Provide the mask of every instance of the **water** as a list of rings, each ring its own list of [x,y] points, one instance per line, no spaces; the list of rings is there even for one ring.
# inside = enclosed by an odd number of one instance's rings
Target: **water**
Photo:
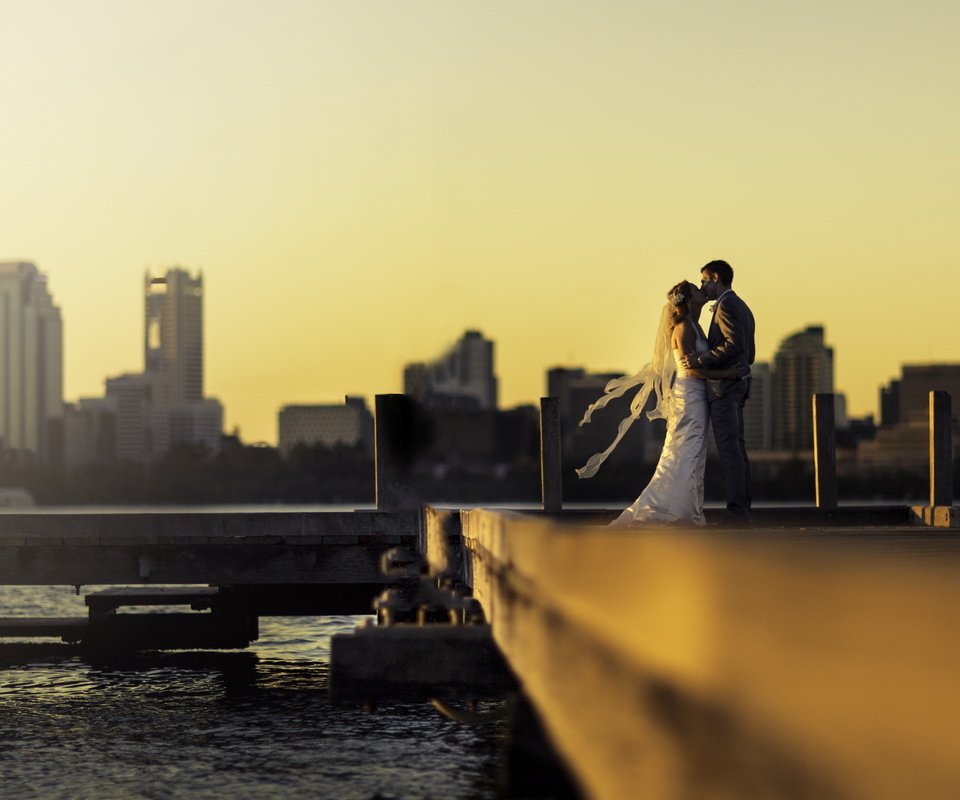
[[[73,800],[247,798],[336,798],[340,800],[383,798],[493,798],[503,724],[490,722],[472,726],[446,720],[426,704],[385,706],[371,714],[351,705],[333,705],[328,698],[329,641],[334,633],[351,631],[362,618],[262,617],[261,638],[245,651],[136,654],[122,661],[94,663],[51,645],[50,652],[18,658],[0,644],[0,794],[5,798],[69,798]],[[83,599],[67,587],[0,587],[0,607],[6,616],[83,616]]]

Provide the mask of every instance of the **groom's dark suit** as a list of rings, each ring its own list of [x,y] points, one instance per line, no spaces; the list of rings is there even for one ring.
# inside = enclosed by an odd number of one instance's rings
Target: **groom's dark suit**
[[[725,478],[727,512],[742,518],[748,516],[751,505],[750,470],[744,439],[743,409],[750,392],[750,377],[739,379],[709,380],[707,390],[712,428]],[[700,355],[699,362],[705,368],[724,368],[752,365],[755,357],[755,320],[749,307],[730,289],[717,300],[707,337],[710,350]]]

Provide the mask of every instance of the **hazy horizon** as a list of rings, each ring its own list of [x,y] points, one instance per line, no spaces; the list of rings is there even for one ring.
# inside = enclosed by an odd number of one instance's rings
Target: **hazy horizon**
[[[224,402],[227,431],[238,425],[246,441],[275,441],[280,406],[401,390],[404,363],[435,358],[469,328],[496,340],[501,406],[537,401],[551,365],[630,371],[646,361],[666,289],[712,258],[727,258],[737,271],[735,286],[757,315],[758,359],[769,360],[784,336],[820,323],[836,353],[835,384],[853,417],[876,412],[878,390],[908,363],[957,361],[951,317],[940,309],[952,278],[946,265],[958,205],[960,116],[954,93],[960,74],[960,7],[947,2],[790,5],[696,2],[654,7],[628,2],[355,2],[119,2],[12,4],[0,1],[8,43],[0,91],[9,120],[0,136],[5,203],[0,219],[0,261],[29,260],[46,274],[65,323],[65,398],[100,395],[107,375],[142,370],[143,272],[179,266],[205,275],[206,393]]]

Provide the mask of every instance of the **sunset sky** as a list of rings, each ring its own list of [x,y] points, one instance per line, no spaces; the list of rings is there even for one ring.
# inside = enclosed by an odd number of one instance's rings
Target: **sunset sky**
[[[344,395],[400,391],[403,363],[435,358],[468,327],[496,340],[502,405],[533,402],[545,391],[544,369],[560,364],[633,372],[647,358],[666,289],[712,258],[727,258],[737,271],[735,286],[757,315],[758,358],[769,359],[783,337],[809,324],[823,324],[836,353],[836,383],[854,415],[876,412],[877,391],[905,362],[960,361],[954,310],[960,204],[960,4],[954,0],[730,0],[667,2],[263,0],[0,1],[4,67],[0,70],[0,261],[31,260],[46,274],[65,321],[66,399],[101,394],[105,376],[142,369],[143,272],[178,265],[203,272],[206,283],[206,387],[225,404],[228,429],[239,425],[245,440],[276,441],[276,410],[287,402],[341,402]]]

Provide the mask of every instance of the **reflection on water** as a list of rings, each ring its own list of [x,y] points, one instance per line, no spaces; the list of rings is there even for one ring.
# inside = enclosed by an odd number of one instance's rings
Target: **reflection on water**
[[[262,798],[486,798],[494,796],[497,750],[502,731],[498,722],[471,727],[446,720],[425,704],[387,706],[370,715],[357,707],[332,705],[327,696],[330,635],[354,628],[359,618],[262,618],[261,640],[244,652],[139,654],[107,663],[85,660],[62,647],[6,648],[0,659],[0,775],[3,797],[30,798]],[[71,616],[84,613],[83,600],[65,587],[0,587],[0,606],[8,616]]]

